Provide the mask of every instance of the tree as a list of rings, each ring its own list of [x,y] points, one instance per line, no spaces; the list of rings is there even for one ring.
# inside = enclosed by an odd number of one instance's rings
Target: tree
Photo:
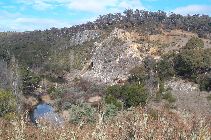
[[[41,80],[41,78],[34,73],[29,70],[30,69],[22,68],[22,72],[21,70],[22,76],[22,83],[23,81],[22,86],[22,90],[24,94],[28,94],[28,95],[34,92],[34,90],[35,90],[39,87],[39,83]]]
[[[158,76],[160,79],[160,80],[164,81],[162,80],[167,80],[175,75],[175,72],[173,64],[169,59],[165,59],[165,58],[163,59],[159,62],[158,62],[157,66]]]

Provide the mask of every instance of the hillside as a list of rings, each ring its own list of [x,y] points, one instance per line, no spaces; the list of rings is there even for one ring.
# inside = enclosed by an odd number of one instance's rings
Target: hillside
[[[153,12],[138,10],[127,10],[122,14],[118,13],[101,16],[93,22],[61,29],[53,28],[49,30],[25,32],[8,32],[0,33],[0,122],[4,127],[0,131],[0,138],[9,134],[13,125],[22,132],[9,136],[9,138],[40,139],[39,135],[42,127],[49,126],[44,123],[64,125],[64,127],[55,134],[50,135],[50,131],[56,132],[58,128],[50,128],[41,134],[48,139],[57,139],[63,134],[69,139],[75,137],[75,139],[181,139],[209,139],[211,135],[210,119],[211,113],[211,23],[211,17],[204,15],[183,16],[173,13],[169,15],[162,11]],[[34,126],[31,117],[39,105],[44,103],[50,105],[54,110],[37,119],[40,129]],[[81,137],[84,132],[86,136]]]

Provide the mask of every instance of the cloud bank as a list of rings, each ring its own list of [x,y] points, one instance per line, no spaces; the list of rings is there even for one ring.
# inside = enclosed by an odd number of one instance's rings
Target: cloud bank
[[[189,15],[200,14],[205,14],[210,15],[211,13],[211,6],[203,5],[190,5],[183,7],[179,7],[174,10],[173,11],[173,12],[179,14],[184,15],[191,14]]]
[[[140,9],[144,9],[144,7],[140,0],[87,0],[89,1],[85,0],[17,0],[17,2],[27,6],[30,6],[34,8],[34,9],[41,10],[53,9],[59,7],[65,7],[75,11],[82,11],[95,13],[95,12],[99,13],[106,12],[118,11],[118,12],[128,8],[131,8],[136,9],[136,8]]]

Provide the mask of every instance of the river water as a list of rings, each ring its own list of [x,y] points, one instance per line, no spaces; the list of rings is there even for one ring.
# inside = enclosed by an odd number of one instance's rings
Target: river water
[[[37,104],[30,115],[31,121],[36,124],[37,124],[40,119],[44,119],[46,121],[51,124],[58,125],[59,125],[63,124],[64,120],[62,117],[61,117],[55,112],[53,107],[49,104],[42,102],[43,103],[39,103],[38,106]]]

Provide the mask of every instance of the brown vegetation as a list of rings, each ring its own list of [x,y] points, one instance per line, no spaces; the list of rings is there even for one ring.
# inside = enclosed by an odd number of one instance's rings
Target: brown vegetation
[[[147,139],[165,140],[172,139],[196,139],[205,140],[210,139],[211,135],[211,121],[207,119],[197,119],[188,115],[183,115],[183,117],[181,113],[175,113],[165,110],[144,110],[138,107],[139,108],[133,108],[129,110],[118,113],[117,116],[110,120],[104,120],[103,116],[99,114],[97,123],[91,124],[87,124],[81,123],[81,125],[75,125],[67,123],[62,127],[56,127],[40,124],[36,127],[25,122],[23,118],[9,123],[3,120],[0,120],[0,137],[2,140],[11,139],[22,140],[20,139],[33,140],[68,140],[72,139],[76,140],[109,140],[136,139],[134,140]]]

